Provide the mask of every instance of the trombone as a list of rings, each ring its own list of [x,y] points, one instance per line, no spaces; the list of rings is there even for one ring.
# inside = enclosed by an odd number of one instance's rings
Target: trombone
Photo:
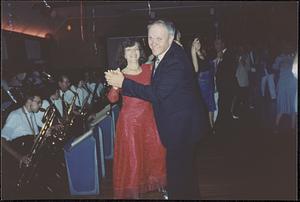
[[[23,168],[24,169],[18,181],[17,186],[19,189],[30,183],[33,177],[38,164],[38,154],[40,154],[40,151],[44,144],[47,137],[46,133],[48,129],[52,126],[54,118],[55,118],[55,108],[51,104],[47,109],[43,117],[44,123],[39,133],[35,139],[33,146],[29,155],[29,157],[31,160],[28,166]]]

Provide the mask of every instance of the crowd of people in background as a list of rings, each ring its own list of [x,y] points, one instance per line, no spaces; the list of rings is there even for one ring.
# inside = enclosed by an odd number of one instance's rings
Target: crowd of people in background
[[[296,48],[293,49],[293,45],[284,40],[281,42],[279,50],[275,50],[267,46],[255,46],[249,42],[229,47],[223,39],[217,39],[213,42],[205,41],[204,37],[199,36],[191,39],[191,46],[186,46],[186,52],[191,54],[191,60],[198,78],[200,90],[207,107],[213,134],[221,124],[230,127],[229,120],[238,120],[245,107],[252,110],[257,110],[261,113],[262,121],[268,129],[272,129],[273,133],[278,133],[281,118],[285,114],[290,117],[290,129],[296,129],[297,103],[297,74],[293,73],[292,69],[297,67]]]

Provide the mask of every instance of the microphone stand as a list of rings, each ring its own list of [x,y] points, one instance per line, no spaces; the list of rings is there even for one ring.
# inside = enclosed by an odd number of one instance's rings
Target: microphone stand
[[[5,90],[14,103],[17,103],[17,101],[13,96],[9,90]]]

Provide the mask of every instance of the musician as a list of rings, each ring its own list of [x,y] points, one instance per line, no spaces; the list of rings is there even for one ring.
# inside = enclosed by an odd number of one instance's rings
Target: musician
[[[93,110],[93,106],[96,99],[100,97],[100,93],[103,85],[99,85],[102,83],[96,84],[98,83],[90,83],[86,78],[86,74],[85,74],[83,79],[79,80],[78,85],[76,90],[78,97],[80,105],[80,107],[78,111],[80,112],[80,117],[77,117],[81,120],[77,120],[83,127],[83,132],[86,129],[88,122],[92,121],[95,117],[95,111]],[[93,104],[92,102],[93,99]]]
[[[90,105],[93,98],[94,97],[99,97],[102,88],[101,83],[99,84],[97,84],[97,80],[96,82],[93,75],[91,72],[84,72],[83,78],[80,81],[79,79],[77,91],[80,98],[81,103],[81,107],[82,107],[87,104]],[[95,87],[97,86],[97,88],[95,91]]]
[[[33,70],[32,73],[31,71],[28,77],[28,80],[33,84],[31,85],[35,86],[39,87],[44,86],[44,85],[41,75],[37,70]]]
[[[96,73],[92,73],[90,76],[90,79],[88,83],[87,81],[87,85],[90,90],[92,93],[89,100],[88,101],[90,105],[90,109],[95,113],[101,111],[101,109],[109,103],[106,96],[104,95],[106,90],[106,89],[102,81],[102,80],[101,76],[97,75]]]
[[[88,120],[88,122],[95,118],[95,113],[92,108],[93,104],[97,98],[100,97],[100,93],[102,89],[101,83],[98,84],[90,82],[95,80],[88,76],[88,74],[84,74],[84,76],[85,78],[79,81],[78,85],[77,92],[79,96],[81,104],[81,108],[80,109],[81,115],[86,116],[81,118]],[[92,102],[93,99],[93,103]]]
[[[90,94],[92,93],[88,87],[87,86],[85,81],[83,80],[79,80],[78,85],[76,91],[78,95],[79,101],[80,105],[81,104],[80,108],[81,106],[81,109],[84,104],[86,99],[89,99],[90,101]]]
[[[30,92],[25,96],[25,101],[23,106],[11,112],[8,117],[4,126],[1,131],[2,156],[2,193],[4,198],[9,197],[14,197],[10,194],[14,194],[14,188],[16,185],[16,172],[17,172],[15,164],[19,164],[20,167],[22,164],[29,165],[30,160],[26,154],[29,150],[33,143],[34,138],[39,132],[37,123],[35,115],[39,110],[41,106],[42,102],[39,93],[35,92]],[[14,143],[21,143],[18,145],[14,145]],[[24,136],[24,141],[21,141]]]
[[[28,73],[24,72],[21,71],[11,78],[8,84],[11,87],[22,87],[24,84],[24,82],[27,76],[27,74]]]
[[[103,89],[104,89],[104,86],[101,80],[101,77],[97,75],[94,75],[97,73],[95,73],[90,76],[90,79],[86,84],[90,91],[91,93],[92,91],[93,97],[92,95],[93,99],[95,99],[101,97]],[[92,97],[89,101],[90,104],[91,102]],[[96,91],[95,89],[96,87]]]
[[[50,105],[51,104],[53,104],[55,108],[56,112],[56,117],[60,118],[58,119],[63,119],[64,114],[63,113],[63,108],[62,101],[59,95],[59,90],[57,85],[55,84],[49,84],[47,87],[47,92],[46,97],[47,98],[43,99],[41,108],[37,114],[36,113],[37,123],[39,127],[41,127],[43,126],[43,122],[42,120],[45,112]]]
[[[69,130],[71,134],[76,136],[81,135],[84,131],[84,122],[83,118],[80,114],[81,109],[82,105],[77,89],[73,84],[72,87],[69,79],[67,75],[61,75],[58,82],[59,88],[60,97],[61,97],[63,105],[64,116],[64,120],[68,119],[71,117],[73,117],[74,122]],[[69,108],[72,103],[73,99],[75,99],[75,103],[71,107],[71,114],[68,115],[70,116],[66,116],[67,112]]]
[[[35,115],[39,110],[41,106],[42,103],[41,98],[37,93],[31,93],[27,95],[26,100],[23,106],[20,108],[11,112],[8,117],[4,126],[1,131],[1,138],[3,138],[8,141],[11,141],[22,136],[29,135],[34,135],[38,134],[38,130],[37,123]],[[14,152],[10,152],[9,148],[7,148],[5,144],[2,146],[14,156],[17,158],[20,157],[14,154]],[[27,158],[22,159],[25,160],[25,159]]]
[[[80,100],[78,99],[78,95],[76,91],[77,91],[76,87],[72,85],[71,87],[71,83],[69,77],[66,75],[61,75],[59,78],[58,83],[59,89],[59,93],[63,103],[71,104],[72,100],[74,96],[77,96],[77,97],[75,101],[75,105],[78,107],[82,106],[81,105]]]

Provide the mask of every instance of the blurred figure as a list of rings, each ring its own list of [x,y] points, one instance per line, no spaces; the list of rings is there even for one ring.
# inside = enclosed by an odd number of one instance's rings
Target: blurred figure
[[[216,50],[219,55],[219,58],[217,66],[216,75],[216,82],[217,90],[219,95],[218,102],[218,114],[217,119],[215,124],[216,132],[221,132],[225,134],[228,132],[231,133],[231,130],[233,122],[232,111],[233,99],[236,94],[237,85],[238,87],[236,76],[236,60],[234,55],[231,50],[226,48],[224,41],[221,39],[216,39],[214,44]]]
[[[237,67],[236,76],[238,83],[237,95],[236,95],[233,106],[233,116],[234,120],[239,118],[240,109],[241,105],[245,106],[248,105],[249,95],[249,76],[248,74],[251,68],[250,65],[250,59],[247,55],[245,48],[242,46],[240,46],[238,51],[237,62],[238,60]]]
[[[7,84],[11,87],[20,87],[24,86],[24,85],[23,81],[24,82],[27,75],[28,74],[24,71],[25,72],[20,72],[10,79],[9,83]]]
[[[200,39],[196,37],[193,41],[191,48],[191,53],[193,65],[198,76],[198,81],[202,97],[204,100],[209,113],[209,118],[211,129],[213,129],[214,125],[214,111],[216,110],[216,106],[214,96],[214,91],[215,87],[214,82],[214,69],[213,62],[209,59],[208,58],[206,50],[202,41],[200,44]]]
[[[260,57],[259,64],[261,72],[261,87],[260,85],[261,90],[261,94],[263,97],[266,96],[267,92],[270,96],[270,97],[272,100],[276,99],[275,80],[274,70],[272,68],[271,60],[270,55],[268,49],[264,48],[262,52]],[[265,91],[268,90],[268,92]]]
[[[291,116],[292,120],[291,123],[293,129],[295,124],[296,114],[296,110],[295,105],[297,89],[297,80],[294,75],[292,71],[294,59],[294,55],[289,44],[284,44],[283,46],[282,53],[276,58],[274,63],[272,67],[275,70],[279,71],[279,79],[277,85],[277,109],[276,124],[274,132],[277,133],[280,120],[283,114],[287,114]]]
[[[273,129],[274,127],[275,118],[276,114],[276,95],[275,78],[274,71],[272,68],[272,62],[268,47],[262,47],[262,49],[258,52],[257,59],[258,57],[257,67],[257,71],[258,77],[260,80],[259,85],[259,89],[260,107],[258,110],[261,114],[261,121],[266,128],[269,129]]]
[[[249,107],[250,109],[254,109],[257,101],[259,89],[259,80],[257,68],[257,62],[258,62],[256,53],[253,46],[249,44],[248,43],[245,47],[245,52],[248,58],[250,69],[248,72],[249,88],[249,98],[248,96],[249,102]]]
[[[218,90],[216,86],[216,74],[215,76],[217,69],[217,67],[222,58],[222,52],[217,52],[217,53],[216,57],[211,61],[213,61],[214,69],[214,87],[215,85],[214,93],[214,97],[215,103],[218,103],[219,95]],[[219,109],[218,108],[218,104],[216,104],[216,109],[214,113],[214,122],[216,122],[216,117],[217,119]],[[213,132],[215,132],[214,130]]]
[[[28,81],[33,85],[31,86],[35,86],[39,88],[40,88],[44,86],[42,76],[40,72],[39,72],[37,68],[33,68],[32,71],[31,70],[28,76]]]

